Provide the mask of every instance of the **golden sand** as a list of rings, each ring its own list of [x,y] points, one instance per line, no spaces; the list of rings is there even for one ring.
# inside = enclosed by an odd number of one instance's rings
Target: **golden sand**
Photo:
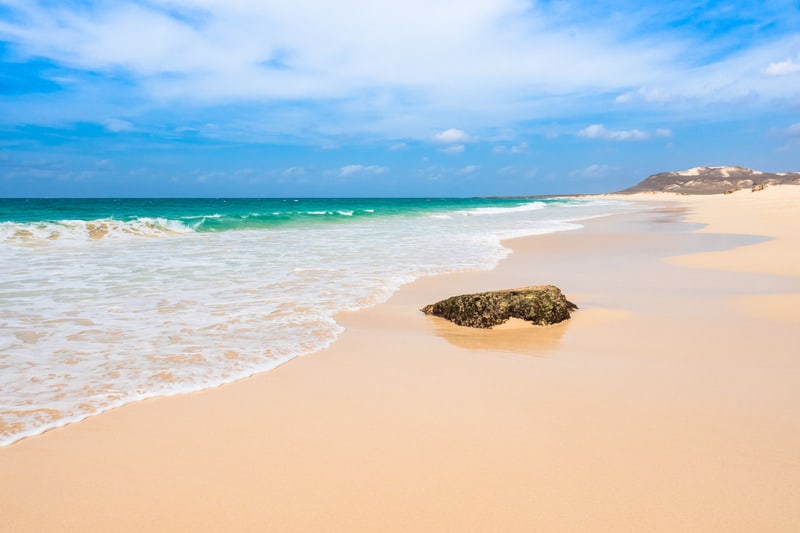
[[[800,330],[792,318],[800,289],[796,234],[800,235],[800,186],[703,198],[648,195],[661,209],[591,221],[582,230],[510,241],[515,253],[495,270],[424,279],[404,288],[384,305],[338,317],[347,330],[332,347],[247,380],[195,394],[144,401],[0,449],[0,531],[796,531],[800,530]],[[541,329],[511,324],[491,332],[466,330],[417,311],[423,305],[454,294],[546,283],[556,284],[581,308],[568,323]],[[699,231],[679,218],[685,214],[690,222],[710,224]],[[741,233],[771,236],[772,240],[737,237]]]

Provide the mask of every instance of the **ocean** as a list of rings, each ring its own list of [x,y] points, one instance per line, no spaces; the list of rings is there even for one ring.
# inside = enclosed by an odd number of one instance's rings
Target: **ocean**
[[[335,314],[379,304],[408,282],[432,274],[492,268],[511,252],[500,243],[504,239],[580,228],[576,221],[635,209],[630,203],[590,198],[468,198],[464,199],[0,199],[0,446],[137,400],[212,387],[273,368],[293,358],[325,348],[342,332]]]

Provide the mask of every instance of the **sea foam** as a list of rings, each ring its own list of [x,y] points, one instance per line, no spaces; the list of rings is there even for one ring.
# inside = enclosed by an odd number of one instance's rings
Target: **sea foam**
[[[509,253],[500,239],[578,228],[572,221],[631,209],[624,203],[560,202],[518,202],[503,206],[431,210],[406,201],[402,209],[386,202],[371,208],[362,201],[351,207],[339,205],[323,210],[331,222],[319,223],[307,208],[298,223],[253,228],[243,221],[253,210],[234,216],[223,209],[178,217],[137,217],[124,221],[109,219],[0,223],[0,326],[0,446],[138,399],[206,388],[268,370],[296,356],[310,353],[329,345],[343,330],[334,317],[341,311],[358,309],[384,301],[400,286],[425,275],[492,267]],[[237,231],[198,231],[192,225],[200,220],[239,225]],[[337,212],[371,212],[362,218]],[[394,212],[395,216],[378,216],[375,212]]]

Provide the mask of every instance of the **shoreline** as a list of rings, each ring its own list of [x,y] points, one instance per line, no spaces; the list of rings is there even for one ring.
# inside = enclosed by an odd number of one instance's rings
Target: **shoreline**
[[[25,439],[38,436],[53,430],[81,422],[92,417],[106,413],[127,405],[147,400],[200,392],[248,379],[259,374],[270,371],[298,357],[302,357],[319,352],[332,344],[342,332],[334,332],[334,339],[325,339],[321,346],[309,352],[289,355],[277,362],[266,362],[246,370],[246,373],[236,373],[235,377],[223,377],[204,383],[182,383],[180,387],[169,390],[148,390],[132,397],[113,401],[97,411],[62,417],[47,425],[33,428],[16,434],[9,439],[8,429],[14,427],[14,423],[4,424],[0,421],[0,449]],[[490,271],[512,251],[502,243],[519,237],[499,237],[500,232],[492,235],[492,239],[497,241],[498,247],[493,253],[494,257],[489,257],[488,252],[482,262],[482,266],[465,267],[461,265],[462,270],[457,270],[436,274],[415,272],[405,276],[417,279],[461,273]],[[581,218],[552,222],[559,228],[547,230],[548,233],[574,230],[583,221],[610,216],[615,213],[589,215]],[[50,407],[42,407],[30,411],[40,413],[44,416],[50,416]],[[368,304],[355,310],[363,310],[380,304],[381,302]],[[414,281],[404,283],[397,288],[393,283],[394,293]],[[338,312],[330,316],[339,328]],[[523,238],[540,235],[540,233],[532,233],[521,237]],[[169,375],[169,371],[161,370],[160,374]],[[624,202],[630,204],[635,202]]]
[[[583,229],[503,241],[515,251],[493,270],[423,278],[405,287],[379,306],[338,316],[346,330],[328,349],[291,360],[268,372],[201,392],[144,400],[0,448],[0,476],[15,480],[0,487],[8,530],[134,530],[217,529],[290,531],[583,530],[765,529],[789,530],[799,526],[800,467],[795,456],[800,446],[798,377],[793,348],[800,335],[773,315],[800,291],[790,252],[799,217],[785,220],[785,233],[765,215],[757,227],[780,235],[763,243],[735,232],[743,227],[705,200],[674,204],[694,211],[685,222],[669,208],[581,221]],[[533,284],[554,283],[581,307],[567,323],[541,328],[509,326],[491,332],[466,330],[415,311],[423,305],[454,294]],[[774,258],[781,267],[757,274],[720,270],[719,264],[739,266],[744,244]],[[800,193],[754,192],[747,202],[796,206]],[[700,231],[692,231],[706,216],[721,218]],[[760,310],[750,312],[752,298],[760,301]],[[661,205],[673,200],[650,197]]]

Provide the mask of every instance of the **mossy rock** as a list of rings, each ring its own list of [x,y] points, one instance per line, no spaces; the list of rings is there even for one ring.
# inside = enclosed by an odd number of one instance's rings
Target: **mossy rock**
[[[546,325],[558,323],[570,318],[570,313],[578,307],[566,299],[560,289],[551,285],[547,285],[454,296],[425,307],[420,310],[426,314],[441,317],[451,321],[458,325],[479,328],[490,328],[504,323],[510,318],[522,319],[537,325]]]

